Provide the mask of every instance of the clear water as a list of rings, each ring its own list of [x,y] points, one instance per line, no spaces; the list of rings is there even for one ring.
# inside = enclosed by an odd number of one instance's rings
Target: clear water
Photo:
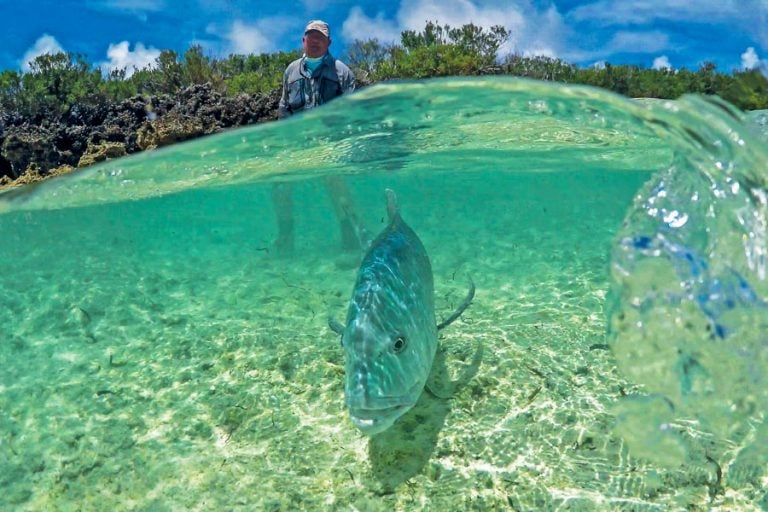
[[[752,407],[738,413],[736,433],[720,426],[732,419],[722,408],[701,408],[713,396],[688,398],[680,416],[667,411],[676,383],[652,387],[673,363],[649,349],[643,352],[654,372],[631,372],[632,347],[665,340],[673,327],[644,329],[614,320],[621,311],[632,313],[632,293],[656,282],[644,267],[625,281],[613,268],[624,263],[621,241],[635,229],[649,229],[638,213],[655,178],[675,167],[684,175],[699,176],[698,163],[716,150],[697,146],[694,133],[727,146],[739,171],[766,181],[759,115],[748,129],[719,107],[694,98],[675,102],[630,101],[597,90],[495,78],[387,84],[371,88],[289,121],[238,130],[113,162],[0,197],[0,362],[0,508],[23,510],[443,510],[752,509],[768,506],[766,456],[760,447],[766,403],[760,378],[720,391],[728,403],[749,394]],[[403,216],[423,240],[434,266],[438,317],[446,317],[463,298],[470,277],[478,287],[471,309],[440,335],[448,374],[461,376],[481,342],[484,355],[477,374],[448,401],[424,393],[418,405],[386,433],[368,440],[352,426],[343,407],[343,357],[336,336],[327,327],[328,314],[343,317],[360,255],[341,254],[338,228],[322,177],[343,174],[367,228],[374,233],[385,225],[384,188],[397,191]],[[271,246],[277,231],[270,195],[274,181],[293,180],[297,245],[294,255],[278,256]],[[766,341],[760,320],[736,318],[735,322],[758,353]],[[685,297],[639,312],[679,318],[687,308]],[[743,249],[724,255],[701,251],[708,262],[744,256]],[[759,296],[766,299],[766,281],[747,277]],[[673,440],[658,427],[679,425]],[[710,338],[701,334],[686,341],[703,346]],[[752,453],[747,462],[730,464],[742,453]],[[741,133],[742,145],[727,130]]]

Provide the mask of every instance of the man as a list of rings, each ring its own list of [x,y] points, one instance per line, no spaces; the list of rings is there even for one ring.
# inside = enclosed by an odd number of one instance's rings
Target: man
[[[332,56],[328,51],[331,43],[329,25],[323,21],[313,20],[307,24],[302,41],[305,56],[290,63],[285,72],[283,80],[283,90],[279,106],[278,116],[282,119],[302,110],[318,106],[340,95],[352,92],[355,88],[355,79],[350,69],[343,63]]]
[[[339,96],[354,91],[355,87],[354,75],[346,65],[332,56],[328,50],[331,43],[330,30],[326,22],[319,20],[313,20],[306,25],[302,42],[305,55],[289,64],[284,74],[282,95],[279,103],[278,118],[283,119],[301,111],[319,106]],[[343,180],[337,176],[328,176],[323,179],[341,227],[342,248],[347,251],[358,251],[363,248],[367,241],[367,234],[356,218],[350,193]],[[278,227],[278,235],[275,245],[278,252],[284,254],[292,252],[294,243],[293,222],[292,185],[287,183],[273,185],[272,196],[276,212]]]

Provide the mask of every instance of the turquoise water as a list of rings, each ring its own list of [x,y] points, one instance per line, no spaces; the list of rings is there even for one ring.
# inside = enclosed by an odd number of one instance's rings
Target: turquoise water
[[[651,229],[643,205],[656,179],[673,169],[685,176],[700,176],[699,165],[728,162],[758,190],[765,190],[765,157],[757,114],[747,128],[720,106],[694,98],[673,102],[627,100],[596,90],[496,78],[389,84],[370,88],[289,121],[238,130],[113,162],[0,197],[0,334],[0,508],[24,510],[578,510],[758,509],[768,506],[766,458],[760,447],[766,403],[760,378],[676,402],[676,382],[653,386],[678,363],[657,350],[636,350],[649,361],[633,360],[634,349],[675,337],[674,322],[650,329],[617,320],[619,312],[685,319],[687,298],[634,311],[632,294],[656,282],[645,266],[622,279],[622,236]],[[327,327],[327,315],[343,317],[361,254],[341,253],[337,222],[322,177],[343,175],[366,228],[374,234],[385,225],[384,188],[396,190],[404,218],[423,240],[434,267],[437,317],[444,319],[463,298],[469,278],[477,284],[476,300],[463,317],[440,334],[448,374],[461,376],[481,342],[484,355],[477,373],[449,401],[425,393],[416,407],[384,434],[368,440],[348,420],[343,402],[343,356],[337,336]],[[297,243],[293,255],[277,255],[272,246],[277,230],[270,194],[274,182],[293,181]],[[758,303],[751,317],[716,321],[738,328],[764,370],[765,336]],[[734,418],[720,408],[703,408],[719,392],[729,404],[747,396],[750,405]],[[708,355],[701,363],[716,374],[706,334],[694,334],[685,342]],[[715,267],[744,255],[743,244],[727,254],[699,251]],[[742,269],[758,296],[766,299],[766,281]],[[707,227],[710,240],[726,240],[731,225]],[[756,198],[746,213],[766,213]]]

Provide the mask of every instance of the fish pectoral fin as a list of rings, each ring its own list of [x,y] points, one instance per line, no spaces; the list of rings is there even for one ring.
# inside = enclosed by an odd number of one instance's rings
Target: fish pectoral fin
[[[464,300],[454,312],[445,320],[437,325],[437,329],[440,330],[446,327],[459,318],[471,303],[474,297],[475,293],[475,287],[474,282],[470,279],[470,286],[467,294]]]
[[[338,322],[335,318],[329,316],[328,321],[328,325],[331,330],[340,335],[343,335],[344,330],[344,326]]]
[[[471,362],[465,366],[456,380],[451,380],[446,364],[445,352],[443,351],[442,347],[438,347],[432,369],[429,376],[425,388],[434,396],[441,399],[447,399],[451,398],[467,384],[478,372],[482,359],[484,347],[482,341],[478,341],[476,349]]]
[[[454,384],[451,380],[445,362],[445,353],[442,347],[438,345],[432,367],[426,383],[425,387],[434,397],[442,399],[448,399],[452,398],[456,391]]]
[[[445,400],[452,398],[457,390],[452,388],[443,388],[434,385],[436,384],[428,381],[425,386],[425,387],[429,392],[431,394],[437,398]]]

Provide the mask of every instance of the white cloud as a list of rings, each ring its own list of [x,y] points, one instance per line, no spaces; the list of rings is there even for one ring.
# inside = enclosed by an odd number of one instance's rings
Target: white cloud
[[[135,12],[139,11],[148,12],[160,12],[166,8],[166,0],[96,0],[91,3],[95,7],[111,10]]]
[[[156,59],[160,56],[161,51],[152,47],[147,48],[141,43],[136,43],[133,51],[130,50],[130,45],[128,41],[124,41],[114,44],[110,44],[107,53],[108,61],[103,62],[99,65],[103,70],[108,71],[119,69],[126,69],[126,76],[131,76],[135,71],[148,67],[154,67]]]
[[[275,43],[275,38],[271,37],[267,28],[264,22],[260,21],[252,25],[250,25],[240,20],[236,20],[232,25],[226,37],[229,42],[231,53],[268,53],[277,50],[277,46]]]
[[[341,31],[344,38],[350,42],[357,40],[377,39],[383,43],[388,43],[399,42],[402,29],[397,24],[394,20],[389,20],[385,19],[382,13],[378,13],[374,18],[367,17],[361,8],[356,6],[351,9],[347,18],[343,23]]]
[[[329,0],[302,0],[302,2],[307,10],[307,11],[312,12],[320,12],[326,9],[329,3]]]
[[[405,30],[423,30],[428,21],[458,27],[470,23],[486,28],[496,25],[504,26],[510,33],[509,39],[499,51],[502,56],[513,51],[525,55],[545,55],[553,57],[558,54],[558,49],[565,46],[561,42],[567,34],[568,30],[556,8],[551,7],[543,11],[537,10],[529,0],[519,0],[515,2],[507,2],[488,0],[403,0],[394,19],[388,19],[380,12],[373,17],[367,16],[360,7],[352,7],[342,27],[342,34],[347,41],[351,42],[356,39],[364,40],[376,38],[385,43],[399,42],[401,32]]]
[[[206,48],[216,54],[255,54],[275,52],[279,49],[278,44],[289,30],[296,32],[296,47],[300,47],[302,23],[293,18],[283,17],[271,17],[260,19],[253,23],[238,19],[231,23],[226,25],[211,22],[206,28],[206,33],[214,38],[208,40],[196,39],[194,42]],[[297,23],[301,26],[297,30]]]
[[[578,20],[585,20],[598,21],[608,24],[643,24],[659,20],[716,22],[742,16],[742,13],[749,10],[745,4],[757,3],[764,0],[698,0],[694,2],[687,0],[640,0],[629,2],[625,0],[600,0],[595,2],[580,6],[572,10],[569,15]]]
[[[667,49],[669,45],[669,36],[662,32],[657,31],[643,32],[618,31],[605,46],[606,52],[611,53],[627,52],[634,53],[655,53]]]
[[[525,23],[521,6],[509,5],[504,7],[491,5],[476,5],[481,2],[466,0],[403,0],[398,15],[398,19],[405,28],[416,30],[423,29],[427,21],[437,21],[441,24],[446,24],[456,27],[470,22],[483,27],[489,27],[495,25],[501,25],[513,31],[522,29]]]
[[[571,38],[572,46],[560,57],[569,62],[590,62],[605,65],[606,61],[610,62],[613,56],[618,53],[660,53],[671,48],[670,40],[668,35],[659,31],[640,32],[634,31],[618,31],[613,33],[612,37],[606,42],[589,34],[584,34],[579,38],[580,34],[574,34]]]
[[[526,15],[526,20],[532,23],[525,23],[520,29],[522,35],[518,38],[513,35],[505,46],[501,47],[500,54],[504,55],[514,50],[521,52],[527,56],[541,55],[552,58],[565,57],[568,45],[562,43],[570,36],[571,31],[565,24],[559,12],[554,7],[550,7],[547,11],[540,15]],[[557,49],[562,49],[563,55]]]
[[[652,68],[658,70],[669,70],[673,69],[667,56],[663,54],[662,56],[656,57],[653,61]]]
[[[168,6],[166,0],[85,0],[84,6],[98,11],[134,16],[145,23],[150,19],[148,13],[155,13],[164,11]]]
[[[551,58],[553,59],[558,58],[558,54],[551,47],[541,46],[531,46],[519,52],[525,57],[534,57],[538,56]],[[500,52],[501,57],[502,56],[509,52],[504,53],[503,48]]]
[[[577,7],[567,13],[567,18],[577,21],[592,22],[606,26],[648,25],[660,20],[681,23],[697,23],[705,25],[726,25],[732,31],[750,35],[764,45],[768,45],[768,0],[637,0],[633,1],[621,0],[598,0],[591,3]]]
[[[741,54],[742,67],[747,70],[758,68],[760,64],[760,59],[756,52],[754,47],[749,47],[745,52]]]
[[[757,53],[754,47],[748,47],[745,52],[741,54],[741,58],[742,68],[746,70],[751,70],[755,69],[759,71],[768,78],[768,59],[761,59]]]
[[[30,63],[37,57],[46,54],[52,54],[61,53],[65,51],[56,39],[52,36],[48,34],[44,34],[43,36],[39,37],[33,45],[25,53],[20,62],[21,69],[25,72],[30,71]]]
[[[257,26],[249,25],[240,20],[236,20],[232,25],[227,37],[230,42],[232,53],[240,54],[259,53],[271,52],[274,48],[274,44],[263,33]]]
[[[561,58],[571,62],[592,62],[612,59],[616,53],[648,54],[649,58],[685,48],[686,41],[678,42],[673,37],[675,33],[657,29],[656,21],[702,24],[719,24],[721,28],[752,35],[757,44],[768,44],[768,0],[633,0],[589,0],[578,7],[560,12],[552,1],[528,0],[401,0],[395,16],[386,16],[382,13],[357,7],[351,8],[340,32],[347,41],[376,38],[385,43],[398,42],[403,30],[422,30],[428,20],[457,27],[470,22],[486,28],[500,24],[510,31],[509,41],[498,51],[501,56],[514,52],[525,56],[542,55]],[[654,66],[671,68],[668,59],[654,61]],[[604,30],[596,26],[612,27]]]

